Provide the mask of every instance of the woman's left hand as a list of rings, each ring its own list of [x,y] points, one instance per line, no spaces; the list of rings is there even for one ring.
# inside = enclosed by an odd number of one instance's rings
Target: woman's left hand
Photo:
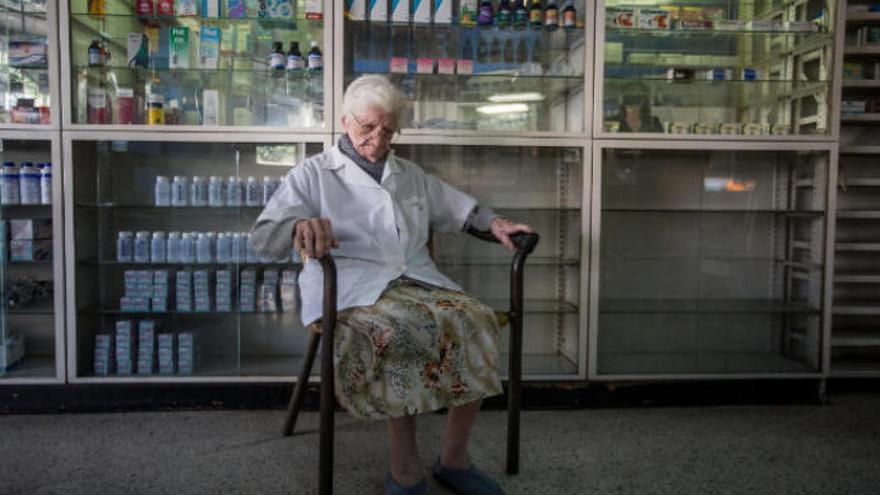
[[[510,235],[523,232],[528,233],[533,233],[534,231],[530,225],[514,222],[504,217],[495,217],[490,224],[490,229],[492,233],[501,243],[503,245],[512,251],[516,249],[516,247],[510,238]]]

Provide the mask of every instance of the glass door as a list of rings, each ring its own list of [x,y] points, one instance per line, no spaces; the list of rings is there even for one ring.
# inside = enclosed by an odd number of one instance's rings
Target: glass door
[[[696,374],[802,373],[820,370],[826,224],[826,183],[830,157],[827,151],[746,151],[614,148],[602,150],[599,169],[601,238],[599,246],[596,367],[599,375],[678,376]]]
[[[261,259],[249,246],[247,232],[289,169],[323,148],[322,143],[248,143],[106,140],[74,140],[72,144],[72,165],[77,171],[73,181],[73,222],[77,377],[116,377],[148,379],[261,376],[291,376],[297,372],[308,336],[299,321],[297,286],[298,265],[290,259]]]

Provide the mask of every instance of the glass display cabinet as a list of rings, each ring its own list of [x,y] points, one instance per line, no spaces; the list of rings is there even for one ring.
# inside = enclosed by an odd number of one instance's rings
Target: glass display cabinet
[[[278,179],[305,157],[320,152],[326,143],[283,140],[225,142],[222,136],[183,134],[162,142],[124,136],[117,140],[104,134],[87,137],[66,137],[67,169],[76,171],[68,179],[68,258],[69,377],[71,381],[108,380],[187,381],[288,380],[299,371],[308,336],[300,321],[296,277],[300,266],[290,258],[279,260],[259,258],[248,246],[246,234],[278,184]]]
[[[53,102],[57,104],[57,28],[56,5],[54,0],[16,0],[4,2],[0,7],[0,125],[7,127],[20,125],[29,126],[48,126],[57,125],[57,116],[51,113]]]
[[[837,38],[843,41],[838,53],[842,55],[840,154],[837,200],[833,320],[827,366],[832,377],[880,377],[880,334],[877,330],[880,319],[880,299],[876,296],[880,281],[880,265],[876,261],[880,246],[880,237],[877,226],[880,221],[880,174],[877,158],[880,153],[880,133],[876,130],[880,119],[880,98],[876,95],[880,87],[880,8],[872,2],[853,0],[846,3],[845,32]]]
[[[597,15],[597,37],[604,40],[604,50],[597,51],[595,128],[599,137],[610,138],[624,132],[629,137],[649,138],[653,136],[711,139],[745,136],[750,140],[779,140],[781,136],[809,136],[811,140],[831,133],[828,112],[831,85],[836,2],[832,0],[716,0],[697,2],[606,0]]]
[[[330,78],[324,78],[324,57],[330,57],[330,29],[324,30],[324,2],[297,0],[270,0],[263,2],[236,0],[71,0],[63,5],[62,16],[68,27],[63,31],[64,61],[69,80],[64,89],[69,112],[65,123],[110,126],[188,126],[192,130],[234,126],[239,131],[251,128],[281,127],[300,131],[322,129]]]
[[[34,139],[31,131],[7,131],[0,132],[0,158],[4,164],[0,179],[0,232],[2,239],[0,246],[0,384],[57,383],[63,381],[64,345],[64,299],[62,242],[61,187],[60,174],[52,172],[52,165],[60,163],[59,138]]]
[[[777,144],[759,148],[756,143],[719,150],[706,143],[685,148],[644,144],[633,147],[606,141],[598,146],[594,158],[594,246],[592,269],[593,323],[596,331],[591,342],[591,374],[599,378],[644,377],[820,376],[826,305],[826,240],[829,234],[826,214],[828,173],[834,169],[830,146],[807,151]]]
[[[582,134],[589,131],[584,122],[588,90],[584,72],[592,60],[592,43],[588,28],[592,23],[593,1],[553,2],[554,8],[526,10],[532,4],[519,0],[486,2],[468,1],[407,2],[337,2],[337,45],[344,48],[337,67],[336,108],[341,109],[343,91],[353,79],[365,74],[386,74],[406,93],[410,103],[403,126],[406,132],[459,134],[477,132],[525,135],[531,133]]]
[[[582,203],[585,165],[587,158],[582,144],[521,139],[506,144],[482,145],[476,140],[444,139],[443,144],[410,138],[395,147],[397,155],[409,159],[503,215],[532,225],[541,236],[540,244],[526,262],[524,292],[525,317],[524,321],[523,368],[526,379],[574,379],[586,377],[585,356],[586,328],[585,313],[586,287],[582,260],[586,259],[586,244],[582,238],[582,227],[585,216]],[[512,253],[500,245],[488,244],[470,236],[458,234],[433,234],[431,250],[439,269],[476,297],[498,310],[509,310],[509,282]],[[508,332],[504,329],[502,351],[506,354]],[[507,355],[501,360],[506,373]]]

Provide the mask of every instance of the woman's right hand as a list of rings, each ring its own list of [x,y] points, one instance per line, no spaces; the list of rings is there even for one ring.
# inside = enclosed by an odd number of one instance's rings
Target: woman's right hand
[[[293,241],[294,247],[300,255],[304,262],[310,257],[319,258],[329,253],[331,248],[338,248],[339,244],[332,231],[330,220],[325,218],[310,218],[297,221],[294,228]]]

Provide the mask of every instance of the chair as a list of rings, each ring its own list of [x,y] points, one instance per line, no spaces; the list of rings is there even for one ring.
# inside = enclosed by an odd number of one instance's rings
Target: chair
[[[336,316],[336,272],[333,257],[328,254],[319,259],[324,272],[323,314],[320,322],[309,325],[310,336],[305,361],[287,409],[287,414],[283,429],[283,436],[292,436],[319,345],[323,334],[320,395],[319,458],[319,494],[326,495],[332,494],[334,423],[334,413],[336,402],[334,390],[333,345]],[[521,389],[523,294],[523,271],[526,258],[535,248],[539,240],[538,234],[516,234],[510,237],[517,247],[511,266],[510,279],[510,309],[507,313],[495,312],[502,327],[505,315],[510,324],[508,382],[507,473],[518,474],[519,467]],[[499,242],[492,233],[470,229],[468,233],[487,242]]]

